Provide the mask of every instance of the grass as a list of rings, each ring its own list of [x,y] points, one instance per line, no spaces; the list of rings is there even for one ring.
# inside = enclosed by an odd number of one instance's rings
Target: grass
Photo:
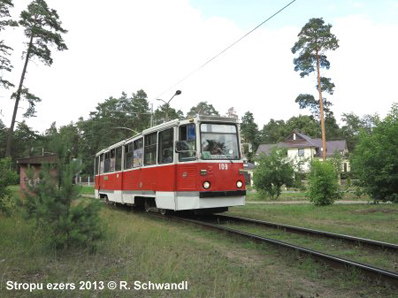
[[[343,205],[335,205],[320,207],[306,204],[296,205],[283,205],[277,204],[273,205],[251,204],[245,206],[232,208],[228,214],[232,215],[241,216],[281,223],[299,226],[362,237],[398,244],[398,234],[396,231],[398,224],[398,204],[378,205],[359,204]]]
[[[387,251],[380,249],[374,249],[367,247],[362,247],[355,244],[333,239],[320,237],[311,237],[308,235],[304,235],[288,232],[281,229],[276,229],[259,226],[226,223],[226,226],[236,229],[274,239],[295,245],[318,251],[363,263],[395,272],[398,271],[398,254],[395,252]]]
[[[98,251],[94,255],[84,250],[72,249],[65,251],[56,251],[49,240],[30,222],[23,220],[17,213],[12,217],[6,217],[0,214],[0,297],[25,297],[30,295],[25,291],[7,291],[4,284],[9,280],[21,282],[67,282],[76,284],[80,281],[126,281],[131,283],[135,281],[174,282],[188,281],[189,291],[93,291],[37,291],[34,297],[210,297],[361,297],[394,297],[396,292],[388,287],[361,281],[359,277],[351,277],[352,272],[337,272],[308,258],[282,251],[272,246],[258,244],[236,237],[203,229],[194,225],[177,223],[162,219],[150,217],[146,214],[133,212],[130,209],[104,206],[100,217],[106,227],[106,235],[98,244]],[[237,208],[232,211],[246,213],[246,208]],[[281,216],[284,210],[273,210]],[[300,214],[309,215],[303,209]],[[254,213],[256,209],[246,207]]]
[[[309,201],[307,196],[306,191],[294,190],[292,191],[283,191],[279,197],[273,200],[278,201]],[[372,201],[368,195],[363,194],[359,196],[355,195],[352,189],[347,189],[341,186],[341,192],[342,200],[359,200]],[[257,191],[250,186],[247,190],[247,201],[268,201],[272,200],[272,199],[265,194]]]
[[[94,195],[94,187],[92,186],[81,186],[81,194],[84,195]]]

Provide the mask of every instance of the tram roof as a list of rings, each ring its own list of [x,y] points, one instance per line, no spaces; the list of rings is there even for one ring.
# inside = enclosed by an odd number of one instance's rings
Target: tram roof
[[[137,134],[127,139],[123,140],[108,147],[103,149],[95,154],[98,156],[103,153],[105,153],[113,149],[121,146],[143,135],[146,135],[153,132],[169,128],[176,126],[180,124],[185,124],[197,122],[214,122],[229,123],[233,123],[237,124],[241,122],[236,118],[216,116],[200,115],[196,115],[196,116],[181,120],[177,119],[172,120],[158,125],[153,127],[148,128]]]

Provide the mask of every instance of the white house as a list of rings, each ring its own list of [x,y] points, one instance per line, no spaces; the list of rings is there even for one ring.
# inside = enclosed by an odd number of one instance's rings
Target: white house
[[[316,158],[322,160],[322,139],[313,139],[310,137],[295,130],[291,134],[285,141],[275,144],[262,144],[257,148],[256,157],[264,153],[268,155],[271,148],[276,146],[287,148],[287,152],[288,156],[296,165],[300,164],[300,168],[302,172],[308,172],[310,168],[310,161]],[[350,165],[348,160],[346,157],[348,152],[347,145],[345,140],[339,140],[335,141],[326,141],[326,158],[330,158],[337,152],[341,154],[342,158],[342,172],[350,172]]]

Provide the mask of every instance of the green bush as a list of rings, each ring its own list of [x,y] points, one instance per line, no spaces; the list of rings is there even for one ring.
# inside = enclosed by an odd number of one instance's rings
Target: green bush
[[[291,163],[287,157],[287,152],[285,148],[274,147],[270,151],[269,155],[262,154],[257,160],[258,164],[254,173],[253,179],[254,185],[257,191],[262,191],[263,192],[272,198],[278,198],[281,193],[281,188],[284,184],[288,187],[293,186],[294,182],[294,171],[293,167]]]
[[[311,165],[311,169],[308,178],[308,196],[311,202],[312,202],[317,206],[324,206],[333,204],[335,199],[341,198],[339,190],[338,175],[335,168],[333,162],[329,161],[322,161],[314,160]]]
[[[33,186],[29,186],[29,190],[26,194],[25,204],[27,217],[34,219],[38,227],[44,230],[58,249],[62,249],[74,246],[81,246],[89,248],[91,250],[95,249],[95,241],[101,237],[102,233],[102,226],[100,225],[99,212],[101,206],[99,202],[95,200],[78,200],[80,187],[73,184],[74,173],[78,172],[78,163],[72,162],[69,164],[58,168],[56,172],[54,167],[49,166],[43,167],[40,176],[40,182]],[[28,179],[33,180],[33,171],[27,171]]]
[[[8,186],[15,184],[18,178],[17,174],[12,168],[12,163],[10,158],[0,159],[0,210],[5,214],[9,215],[11,212],[15,203],[13,200],[11,193]]]
[[[359,184],[368,195],[372,197],[375,201],[390,201],[398,203],[398,137],[398,103],[394,103],[390,112],[383,121],[379,120],[370,132],[366,131],[362,131],[359,135],[359,141],[352,155],[352,168],[359,180]]]

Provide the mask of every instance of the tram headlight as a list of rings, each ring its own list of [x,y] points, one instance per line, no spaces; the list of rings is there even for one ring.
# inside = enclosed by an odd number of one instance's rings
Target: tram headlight
[[[209,189],[210,187],[210,182],[206,181],[204,182],[203,183],[203,188],[205,189]]]
[[[242,188],[243,184],[243,182],[239,180],[236,182],[236,186],[239,188]]]

